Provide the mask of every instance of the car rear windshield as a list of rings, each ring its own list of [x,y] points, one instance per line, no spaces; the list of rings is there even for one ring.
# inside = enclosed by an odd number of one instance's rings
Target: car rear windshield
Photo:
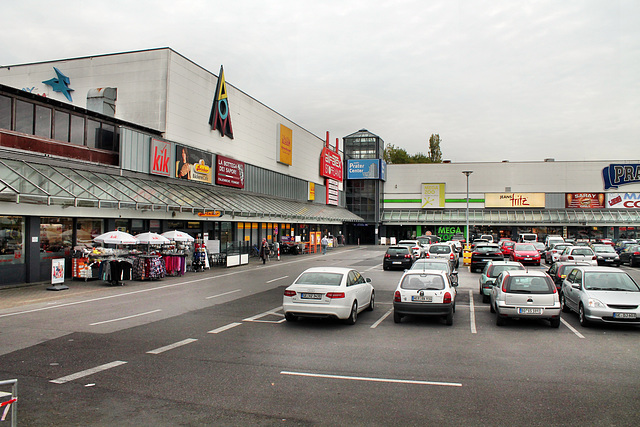
[[[491,267],[491,268],[488,272],[488,277],[490,277],[494,278],[499,276],[503,271],[520,270],[524,270],[524,267],[520,265],[495,265]]]
[[[500,252],[501,253],[500,249],[498,247],[488,246],[480,246],[476,247],[475,252],[481,253],[483,254],[496,253]]]
[[[603,253],[615,253],[615,249],[612,246],[608,245],[602,245],[600,246],[594,247],[594,249],[596,252]]]
[[[590,290],[622,291],[629,292],[640,292],[640,289],[636,283],[625,273],[610,272],[594,273],[588,272],[584,274],[583,283],[585,289]]]
[[[572,250],[571,254],[574,255],[593,256],[593,253],[591,249],[587,248],[579,248]]]
[[[412,290],[442,290],[446,287],[442,276],[433,274],[422,274],[420,275],[414,274],[410,275],[406,275],[403,279],[401,285],[401,289]]]
[[[449,246],[441,245],[432,245],[429,250],[430,253],[437,254],[445,254],[450,253],[451,250]]]
[[[343,276],[343,275],[339,273],[317,272],[308,272],[301,275],[296,282],[296,284],[320,285],[333,286],[340,286]]]
[[[543,294],[552,293],[556,288],[550,278],[534,276],[516,276],[514,277],[510,277],[508,281],[507,292],[514,293],[537,294]]]
[[[419,269],[420,270],[433,270],[448,271],[448,262],[440,262],[420,261],[416,261],[411,268],[413,270]]]
[[[408,248],[404,247],[400,247],[402,248],[388,248],[387,250],[387,254],[394,255],[401,255],[408,254],[409,252]]]

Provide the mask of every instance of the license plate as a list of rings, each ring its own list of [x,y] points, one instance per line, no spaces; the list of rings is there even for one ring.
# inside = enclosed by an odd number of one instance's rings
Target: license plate
[[[542,314],[542,309],[540,308],[518,308],[518,313],[521,314]]]
[[[525,260],[529,261],[533,259],[530,257],[525,257],[524,260]]]
[[[301,298],[304,299],[311,299],[318,300],[322,299],[322,295],[324,294],[318,293],[301,293]]]
[[[615,318],[626,319],[634,319],[636,318],[636,314],[634,313],[613,313],[613,317]]]
[[[412,301],[427,302],[432,302],[432,296],[412,296]]]
[[[395,264],[400,264],[403,262],[399,261],[395,261],[391,263]]]

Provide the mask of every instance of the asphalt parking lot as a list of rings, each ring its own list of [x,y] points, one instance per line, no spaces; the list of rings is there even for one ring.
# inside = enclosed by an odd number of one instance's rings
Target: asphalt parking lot
[[[440,319],[410,318],[396,325],[391,317],[393,292],[402,271],[382,271],[382,247],[347,247],[321,255],[285,258],[280,262],[207,272],[162,281],[133,283],[121,288],[103,287],[96,283],[82,284],[83,292],[30,295],[31,301],[0,310],[0,349],[0,379],[16,378],[20,381],[19,419],[26,425],[422,425],[636,425],[640,352],[639,327],[599,325],[582,329],[575,314],[563,314],[559,330],[542,321],[513,321],[500,328],[478,294],[478,274],[461,267],[454,323],[448,327]],[[372,279],[376,292],[376,309],[361,313],[353,327],[334,320],[303,319],[295,323],[285,322],[281,309],[283,289],[305,268],[320,265],[351,266]],[[637,279],[639,270],[624,267]]]

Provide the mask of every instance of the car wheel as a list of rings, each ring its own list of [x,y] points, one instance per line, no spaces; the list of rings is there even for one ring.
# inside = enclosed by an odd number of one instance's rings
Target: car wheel
[[[297,316],[294,315],[290,313],[285,313],[285,317],[286,321],[290,322],[294,322],[297,321]]]
[[[356,323],[357,319],[358,312],[357,307],[357,301],[354,301],[353,305],[352,306],[351,312],[349,316],[346,320],[346,323],[352,325]]]
[[[490,301],[490,297],[488,295],[482,294],[482,302],[485,303],[489,303]]]
[[[578,313],[580,325],[584,327],[588,327],[589,326],[589,322],[586,317],[583,305],[581,304],[580,304]]]
[[[388,267],[383,265],[383,269],[384,271],[388,270]]]
[[[394,322],[395,323],[401,323],[402,317],[401,315],[394,310],[393,316]]]
[[[564,295],[562,295],[561,298],[561,304],[562,312],[568,313],[571,311],[569,306],[566,303],[566,299]]]
[[[375,293],[372,291],[370,298],[370,302],[367,308],[367,311],[372,311],[374,310],[375,300]]]
[[[446,316],[445,317],[445,323],[447,326],[451,326],[453,323],[453,312],[448,312],[450,313]]]
[[[620,267],[621,263],[620,265],[620,262],[618,262],[614,265],[617,267]]]
[[[496,318],[496,325],[499,326],[504,326],[506,323],[506,318],[498,314]]]
[[[556,318],[551,318],[550,321],[550,326],[554,328],[559,328],[560,324],[560,317]]]
[[[496,313],[495,308],[496,307],[492,304],[490,304],[490,312],[492,313]]]

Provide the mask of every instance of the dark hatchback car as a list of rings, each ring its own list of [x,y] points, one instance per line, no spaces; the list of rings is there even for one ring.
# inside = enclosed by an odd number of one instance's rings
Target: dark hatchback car
[[[473,272],[476,270],[482,270],[489,261],[504,261],[504,255],[500,248],[497,244],[478,244],[473,250],[471,257],[470,266],[470,271]]]
[[[395,268],[400,269],[409,269],[412,265],[415,259],[412,253],[411,249],[405,246],[390,246],[387,250],[384,256],[383,263],[383,269],[387,270]]]
[[[619,256],[621,265],[627,263],[632,267],[640,264],[640,245],[634,244],[636,245],[629,245],[625,247],[625,249],[620,252]]]
[[[571,270],[573,267],[580,266],[589,266],[589,263],[577,262],[556,262],[551,265],[551,267],[547,270],[547,274],[551,277],[555,284],[558,292],[561,292],[563,282],[566,276]]]

